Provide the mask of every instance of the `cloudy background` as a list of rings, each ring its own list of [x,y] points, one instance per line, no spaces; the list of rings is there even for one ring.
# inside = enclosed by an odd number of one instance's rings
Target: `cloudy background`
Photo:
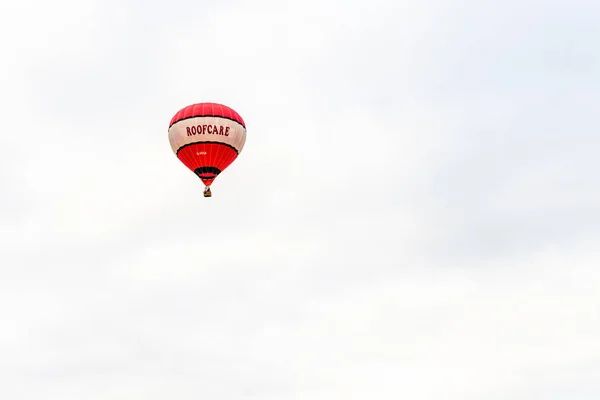
[[[592,0],[422,1],[262,0],[217,2],[174,0],[168,5],[143,0],[24,0],[0,5],[0,106],[3,126],[0,142],[0,398],[13,400],[228,399],[285,400],[424,399],[597,400],[600,396],[600,190],[598,183],[600,134],[600,3]],[[199,101],[218,101],[237,109],[248,125],[248,141],[238,160],[216,180],[211,200],[202,198],[202,184],[172,155],[167,138],[168,121],[182,106]]]

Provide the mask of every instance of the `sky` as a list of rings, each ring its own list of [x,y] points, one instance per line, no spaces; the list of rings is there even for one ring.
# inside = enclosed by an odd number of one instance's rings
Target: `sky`
[[[4,133],[0,137],[0,398],[15,400],[156,400],[161,399],[339,400],[584,400],[600,398],[600,162],[595,156],[600,146],[600,3],[594,0],[423,0],[190,1],[155,2],[136,0],[22,0],[0,4],[0,106]],[[238,159],[212,184],[213,198],[202,198],[203,184],[172,154],[166,134],[171,117],[187,104],[218,101],[237,110],[247,123],[247,142]]]

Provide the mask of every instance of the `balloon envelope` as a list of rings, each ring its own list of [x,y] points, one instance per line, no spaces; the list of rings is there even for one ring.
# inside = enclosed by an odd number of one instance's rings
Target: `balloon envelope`
[[[238,113],[229,107],[218,103],[198,103],[184,107],[175,114],[169,124],[168,135],[171,148],[181,162],[192,171],[209,187],[220,173],[224,171],[238,156],[243,149],[246,139],[246,129],[245,122]]]

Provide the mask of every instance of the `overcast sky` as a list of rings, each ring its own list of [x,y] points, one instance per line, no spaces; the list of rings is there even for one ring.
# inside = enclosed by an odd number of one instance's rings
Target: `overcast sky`
[[[402,0],[247,0],[157,2],[137,0],[21,0],[0,4],[0,106],[3,126],[0,147],[0,398],[14,400],[196,400],[200,399],[305,400],[596,400],[600,398],[600,169],[600,4],[597,0],[430,0],[409,2]],[[215,181],[211,199],[202,198],[203,185],[172,153],[167,136],[168,121],[183,106],[202,101],[222,102],[238,111],[247,123],[247,143],[239,158]]]

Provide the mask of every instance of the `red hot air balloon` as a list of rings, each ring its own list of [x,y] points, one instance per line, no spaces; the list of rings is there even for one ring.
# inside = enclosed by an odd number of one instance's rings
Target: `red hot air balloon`
[[[197,103],[185,107],[176,113],[171,120],[168,131],[169,140],[172,150],[183,164],[197,175],[205,185],[204,197],[211,197],[210,187],[218,175],[222,172],[236,159],[243,148],[246,140],[246,128],[245,123],[239,114],[227,106],[215,103]]]

